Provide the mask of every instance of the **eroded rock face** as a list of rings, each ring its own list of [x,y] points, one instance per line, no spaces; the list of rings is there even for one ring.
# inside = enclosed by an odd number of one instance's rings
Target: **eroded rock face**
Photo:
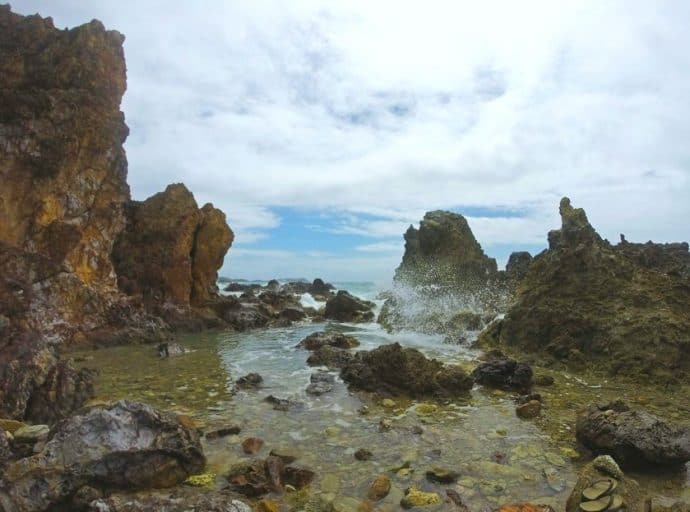
[[[44,448],[36,455],[10,463],[5,472],[5,487],[0,490],[0,503],[10,504],[20,511],[41,511],[70,499],[81,487],[88,486],[98,489],[111,488],[137,489],[169,487],[180,483],[191,474],[199,473],[204,469],[205,461],[197,433],[184,426],[174,414],[159,412],[147,405],[125,401],[121,401],[106,407],[93,409],[83,415],[75,416],[61,423],[52,431]]]
[[[119,105],[125,89],[125,64],[122,47],[124,37],[116,31],[106,31],[100,22],[95,21],[70,30],[56,30],[50,18],[24,17],[11,13],[8,6],[0,6],[0,194],[0,312],[38,332],[63,334],[63,325],[102,323],[110,301],[117,295],[115,275],[110,257],[114,239],[124,226],[123,208],[130,195],[126,181],[127,163],[122,145],[129,132]],[[24,304],[19,312],[14,306],[19,294]]]
[[[687,276],[687,244],[672,244],[663,246],[622,243],[614,247],[599,236],[590,224],[584,211],[573,207],[565,197],[560,204],[562,229],[549,232],[549,249],[535,257],[520,284],[515,302],[503,320],[489,327],[479,341],[489,345],[505,345],[524,352],[538,353],[563,361],[583,359],[590,365],[599,366],[616,374],[648,378],[658,382],[687,381],[690,375],[690,282]]]
[[[612,455],[622,465],[634,466],[663,465],[681,465],[690,460],[690,429],[672,426],[661,419],[646,412],[630,410],[624,403],[619,401],[608,404],[591,406],[577,414],[576,435],[579,441],[597,453]]]
[[[384,345],[370,351],[359,351],[351,361],[345,363],[341,371],[341,377],[351,388],[373,392],[381,392],[393,394],[404,394],[415,397],[432,396],[447,396],[466,393],[472,388],[473,381],[460,367],[444,364],[434,359],[428,359],[418,350],[411,348],[403,348],[397,343]]]
[[[224,214],[208,203],[200,210],[192,194],[183,184],[168,185],[165,191],[154,195],[142,202],[131,201],[127,209],[127,226],[118,239],[113,255],[120,288],[130,295],[141,295],[146,303],[155,304],[167,301],[181,306],[202,305],[217,292],[216,286],[217,272],[233,239],[233,233],[227,225]]]

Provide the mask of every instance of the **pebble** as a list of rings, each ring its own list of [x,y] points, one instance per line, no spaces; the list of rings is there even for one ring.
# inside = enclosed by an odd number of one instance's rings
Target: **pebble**
[[[369,488],[367,495],[368,499],[375,501],[378,501],[384,498],[389,494],[391,487],[391,479],[384,475],[378,475]]]

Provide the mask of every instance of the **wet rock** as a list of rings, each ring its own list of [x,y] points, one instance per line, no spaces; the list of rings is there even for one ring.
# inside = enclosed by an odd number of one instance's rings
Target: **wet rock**
[[[182,482],[191,474],[198,474],[204,469],[205,460],[196,431],[185,428],[174,414],[159,412],[147,405],[125,401],[120,401],[108,406],[92,409],[82,415],[74,416],[58,425],[40,453],[8,465],[5,477],[9,485],[0,500],[10,503],[20,510],[45,510],[70,498],[77,490],[86,485],[96,488],[125,488],[134,489],[172,486]]]
[[[529,389],[532,384],[532,370],[530,366],[509,358],[497,358],[482,363],[472,371],[472,376],[477,383],[489,387],[493,387],[501,389],[515,389],[522,390]]]
[[[558,471],[550,467],[546,467],[548,468],[544,468],[542,472],[546,481],[548,486],[555,492],[559,493],[565,491],[565,481],[560,475]]]
[[[549,249],[535,257],[520,285],[520,292],[503,319],[498,321],[480,336],[479,344],[491,347],[506,345],[521,353],[542,356],[547,362],[557,360],[569,364],[572,358],[575,362],[575,370],[596,367],[610,372],[657,383],[686,382],[690,379],[690,359],[687,355],[690,326],[690,281],[687,262],[690,258],[686,244],[675,244],[673,249],[655,243],[659,259],[651,258],[646,265],[643,252],[627,242],[614,246],[599,236],[590,224],[584,210],[572,206],[568,198],[562,198],[559,209],[562,221],[561,229],[549,232]],[[577,307],[573,307],[573,297],[577,297]]]
[[[267,290],[273,291],[274,292],[278,292],[281,287],[280,282],[274,279],[270,279],[272,280],[269,280],[266,286]]]
[[[237,330],[241,332],[252,329],[266,327],[272,320],[272,316],[267,313],[265,309],[255,304],[249,304],[243,303],[238,308],[228,310],[222,315],[223,320],[230,324]]]
[[[0,419],[0,428],[6,432],[13,433],[18,429],[22,427],[26,426],[26,424],[20,421],[9,419]]]
[[[316,278],[311,285],[307,291],[309,293],[314,297],[319,296],[324,297],[328,296],[335,287],[329,283],[325,283],[321,278]]]
[[[182,355],[190,351],[178,343],[170,342],[165,342],[159,344],[157,348],[158,355],[162,358],[166,358],[171,356],[175,356]]]
[[[553,385],[555,381],[554,377],[547,375],[538,375],[534,377],[533,381],[534,385],[539,386],[545,387]]]
[[[528,271],[533,259],[530,253],[525,251],[518,252],[514,252],[510,254],[506,267],[506,277],[513,281],[519,281],[526,275]]]
[[[391,480],[385,475],[379,475],[371,484],[367,493],[367,498],[373,501],[379,501],[386,497],[389,493],[391,488]]]
[[[374,316],[373,309],[375,304],[369,301],[361,300],[345,291],[341,290],[334,296],[328,299],[324,311],[325,318],[335,320],[341,322],[370,322],[374,320]]]
[[[516,415],[521,418],[526,419],[534,418],[540,414],[542,406],[540,401],[536,400],[531,400],[516,407]]]
[[[300,307],[289,306],[280,311],[279,318],[288,320],[292,322],[304,320],[307,316],[304,310]]]
[[[453,505],[454,505],[456,512],[470,512],[470,510],[458,492],[452,489],[446,489],[446,494]]]
[[[280,507],[278,502],[270,500],[262,499],[257,503],[255,508],[256,512],[280,512]]]
[[[385,432],[391,430],[391,429],[393,425],[392,421],[390,419],[384,418],[379,421],[379,423],[378,428],[380,432]]]
[[[105,498],[99,498],[89,503],[87,508],[88,512],[188,512],[192,511],[199,512],[252,512],[252,507],[237,498],[233,493],[226,491],[213,491],[206,489],[200,491],[192,488],[182,489],[178,488],[173,492],[150,491],[137,493],[115,494]]]
[[[437,493],[431,492],[425,492],[416,487],[411,487],[405,490],[405,496],[400,503],[403,508],[407,509],[417,507],[421,507],[435,505],[442,503],[441,497]]]
[[[263,382],[263,379],[261,375],[257,373],[250,373],[237,379],[234,386],[237,389],[243,390],[250,389],[255,389],[260,387]]]
[[[511,504],[509,505],[504,505],[499,508],[494,511],[496,512],[556,512],[551,506],[545,505],[523,504]]]
[[[307,359],[307,364],[311,366],[325,366],[329,368],[341,368],[353,360],[355,356],[354,354],[346,350],[337,348],[327,345],[325,345],[313,352]]]
[[[310,334],[296,345],[296,348],[302,348],[311,351],[317,350],[324,346],[329,346],[342,349],[348,349],[357,347],[360,343],[356,338],[341,333],[321,331]]]
[[[399,343],[384,345],[370,351],[361,351],[341,369],[341,378],[353,389],[383,392],[394,394],[407,394],[414,397],[435,396],[449,396],[468,393],[472,386],[472,379],[459,367],[445,365],[434,359],[428,359],[418,350],[410,348],[402,348]]]
[[[690,460],[690,428],[672,426],[661,419],[643,411],[630,410],[624,403],[619,401],[606,404],[589,406],[578,414],[576,424],[576,433],[577,439],[596,453],[611,455],[624,466],[667,465],[681,465]]]
[[[238,426],[232,426],[228,427],[222,428],[208,432],[205,435],[206,439],[213,440],[217,439],[231,435],[236,435],[241,432],[241,428]]]
[[[303,403],[294,401],[289,399],[283,399],[270,395],[263,400],[272,405],[275,410],[283,411],[287,411],[297,409],[301,409],[304,405]]]
[[[296,451],[289,448],[282,448],[280,449],[272,449],[269,454],[269,455],[277,457],[281,459],[284,464],[288,465],[294,463],[298,459],[299,453]]]
[[[620,469],[603,471],[595,466],[604,467],[611,467],[609,460],[604,466],[600,463],[595,464],[594,462],[587,464],[580,472],[576,483],[566,503],[566,512],[580,512],[582,503],[594,500],[588,499],[602,494],[583,494],[585,490],[589,489],[594,485],[606,481],[612,484],[603,495],[609,499],[614,495],[619,496],[627,512],[646,512],[645,499],[637,482],[624,476],[614,477],[611,473],[622,475]]]
[[[264,441],[259,438],[251,437],[246,439],[242,443],[242,449],[245,454],[253,455],[258,453],[264,445]]]
[[[426,472],[426,477],[429,481],[442,484],[449,484],[453,483],[458,479],[459,475],[457,472],[443,468],[433,468]]]
[[[320,395],[332,391],[335,381],[335,377],[327,372],[321,372],[310,375],[310,383],[306,389],[306,393],[314,395]]]
[[[369,460],[373,457],[373,453],[370,451],[364,448],[360,448],[355,452],[354,456],[357,460],[364,461]]]
[[[229,471],[228,480],[232,490],[248,497],[258,497],[271,492],[283,492],[288,485],[297,490],[300,490],[310,484],[316,474],[308,469],[287,465],[278,457],[270,456],[263,461],[255,461],[235,466]]]

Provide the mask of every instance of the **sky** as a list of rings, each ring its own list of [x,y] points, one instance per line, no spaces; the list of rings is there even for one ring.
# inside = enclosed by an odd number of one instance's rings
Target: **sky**
[[[485,251],[503,265],[512,250],[542,251],[548,230],[559,227],[558,202],[564,194],[585,211],[598,232],[613,241],[623,232],[629,241],[673,241],[690,239],[690,1],[505,1],[265,0],[176,2],[144,0],[22,0],[12,2],[14,12],[52,16],[57,27],[72,27],[96,18],[124,34],[129,86],[121,105],[131,132],[126,144],[131,190],[135,199],[144,199],[173,182],[185,182],[201,205],[209,201],[224,211],[236,236],[220,274],[237,278],[322,277],[331,280],[388,280],[402,257],[404,231],[428,210],[445,209],[463,213]]]

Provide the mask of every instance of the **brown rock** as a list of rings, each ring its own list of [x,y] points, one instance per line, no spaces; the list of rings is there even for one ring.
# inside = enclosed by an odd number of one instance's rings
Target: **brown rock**
[[[540,414],[542,405],[540,401],[536,400],[531,400],[527,402],[516,407],[516,412],[517,416],[524,419],[534,418]]]
[[[384,498],[389,494],[391,487],[391,482],[390,478],[385,475],[379,475],[372,483],[369,488],[367,495],[368,499],[374,501],[378,501]]]
[[[371,459],[373,456],[372,452],[364,448],[360,448],[355,452],[354,456],[357,460],[364,461]]]
[[[259,452],[264,445],[264,441],[259,438],[252,437],[245,439],[242,443],[242,449],[245,454],[249,454],[253,455]]]

